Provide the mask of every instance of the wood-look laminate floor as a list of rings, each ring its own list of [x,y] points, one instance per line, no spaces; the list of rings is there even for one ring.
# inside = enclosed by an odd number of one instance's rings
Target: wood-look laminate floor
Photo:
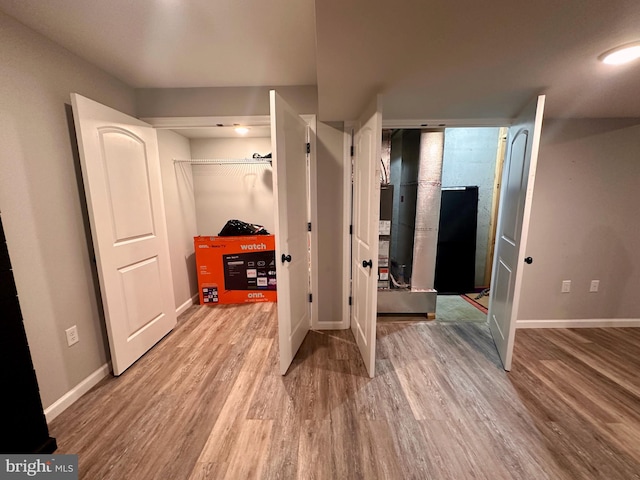
[[[377,377],[368,379],[350,331],[310,332],[287,375],[279,376],[275,304],[256,304],[247,306],[193,307],[182,316],[178,328],[120,377],[106,379],[53,421],[49,428],[59,444],[58,453],[79,453],[80,478],[87,479],[404,479],[639,479],[640,465],[640,333],[636,329],[522,330],[517,333],[514,371],[508,374],[502,370],[487,327],[481,323],[441,324],[433,322],[383,322],[378,327]]]

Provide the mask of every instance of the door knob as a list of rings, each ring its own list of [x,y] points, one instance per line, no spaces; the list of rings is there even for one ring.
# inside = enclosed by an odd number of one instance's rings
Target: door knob
[[[532,257],[527,257],[524,259],[525,263],[530,264],[534,263],[533,262],[533,261]]]
[[[373,264],[371,259],[367,261],[362,261],[362,264],[365,269],[367,267],[372,268]]]
[[[282,263],[284,264],[286,262],[291,262],[292,257],[289,255],[282,254],[281,259]]]

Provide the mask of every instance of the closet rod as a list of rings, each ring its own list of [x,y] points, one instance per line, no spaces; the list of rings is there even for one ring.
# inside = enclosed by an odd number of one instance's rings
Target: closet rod
[[[271,165],[271,158],[250,158],[246,159],[173,159],[174,163],[204,164],[215,165],[221,165],[244,164],[260,164]]]

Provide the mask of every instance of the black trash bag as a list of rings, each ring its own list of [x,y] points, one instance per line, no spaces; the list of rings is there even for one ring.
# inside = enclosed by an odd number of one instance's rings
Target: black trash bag
[[[258,235],[268,235],[269,233],[263,226],[254,224],[250,224],[236,219],[233,219],[228,221],[220,232],[219,232],[218,236],[235,236]]]

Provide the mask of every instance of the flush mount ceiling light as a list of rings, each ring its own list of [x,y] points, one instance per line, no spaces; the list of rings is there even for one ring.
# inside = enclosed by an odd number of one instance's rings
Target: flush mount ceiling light
[[[245,127],[236,127],[235,130],[236,133],[240,135],[245,135],[249,132],[249,128]]]
[[[640,42],[637,42],[617,47],[602,54],[599,58],[603,63],[613,65],[618,65],[630,62],[636,59],[640,58]]]

